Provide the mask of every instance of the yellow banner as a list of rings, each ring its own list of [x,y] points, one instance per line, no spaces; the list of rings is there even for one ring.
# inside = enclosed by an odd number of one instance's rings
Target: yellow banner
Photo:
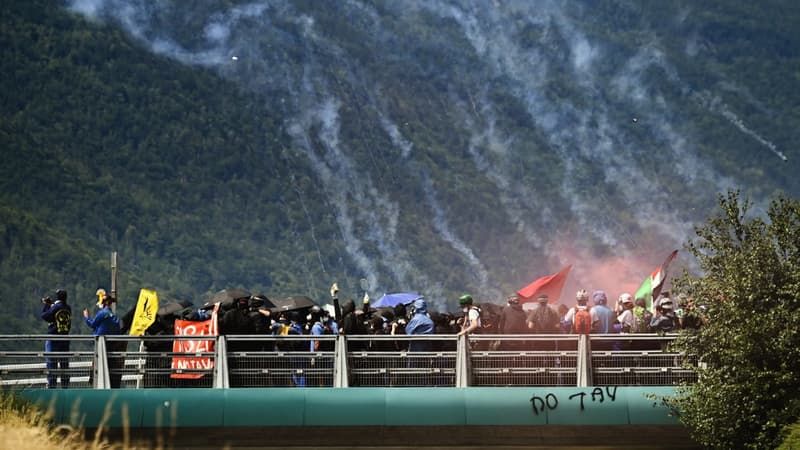
[[[143,335],[146,329],[155,321],[157,312],[159,307],[157,292],[141,288],[129,335],[139,336]]]

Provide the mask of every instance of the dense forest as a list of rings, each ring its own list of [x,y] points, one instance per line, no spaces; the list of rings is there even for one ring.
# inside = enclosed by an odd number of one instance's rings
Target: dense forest
[[[671,250],[682,246],[714,207],[717,193],[735,187],[754,200],[757,215],[776,192],[799,196],[797,140],[800,136],[800,4],[791,1],[561,2],[501,3],[432,1],[199,1],[192,4],[130,0],[9,0],[2,4],[0,19],[0,139],[3,156],[0,177],[0,301],[7,312],[2,333],[41,332],[39,298],[64,287],[79,309],[91,305],[96,288],[109,286],[109,254],[119,252],[120,305],[131,308],[141,287],[155,289],[163,299],[187,299],[199,304],[219,289],[239,287],[273,296],[304,294],[323,301],[331,281],[338,281],[345,295],[358,295],[358,280],[367,279],[373,296],[392,291],[417,291],[441,309],[454,307],[457,296],[467,291],[484,301],[497,301],[538,277],[575,265],[566,288],[606,289],[612,297],[634,288]],[[688,256],[678,258],[682,267],[695,268]]]

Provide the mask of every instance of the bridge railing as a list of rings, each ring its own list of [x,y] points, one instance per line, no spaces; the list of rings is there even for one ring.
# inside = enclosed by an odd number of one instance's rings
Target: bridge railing
[[[677,335],[478,335],[457,337],[453,335],[398,336],[255,336],[251,335],[217,336],[102,336],[0,335],[0,349],[45,347],[46,340],[70,340],[73,351],[60,352],[0,350],[0,385],[16,389],[47,386],[47,378],[69,380],[69,387],[117,388],[195,387],[222,388],[251,387],[290,387],[509,386],[549,386],[638,385],[667,386],[696,381],[696,358],[669,350],[669,345]],[[58,360],[69,360],[68,366],[55,364]]]

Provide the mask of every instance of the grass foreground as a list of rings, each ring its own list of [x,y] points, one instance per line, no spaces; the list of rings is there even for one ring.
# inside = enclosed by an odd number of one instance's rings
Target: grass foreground
[[[82,429],[54,423],[52,409],[43,411],[40,407],[8,391],[0,391],[0,448],[24,450],[53,450],[60,449],[71,450],[124,448],[101,439],[99,432],[93,441],[86,440]]]

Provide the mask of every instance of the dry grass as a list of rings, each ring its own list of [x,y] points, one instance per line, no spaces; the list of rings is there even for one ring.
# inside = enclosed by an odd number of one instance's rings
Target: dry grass
[[[126,432],[125,441],[121,444],[111,444],[101,437],[104,428],[102,424],[91,442],[84,439],[84,430],[66,425],[54,424],[53,419],[53,406],[45,410],[9,392],[0,391],[0,449],[39,450],[51,450],[62,449],[66,450],[103,449],[131,449]],[[107,406],[104,417],[108,417],[110,412]]]
[[[52,419],[52,408],[48,411],[43,411],[35,405],[8,392],[0,392],[0,448],[15,449],[65,449],[69,450],[90,448],[84,439],[80,430],[65,426],[54,426]]]

